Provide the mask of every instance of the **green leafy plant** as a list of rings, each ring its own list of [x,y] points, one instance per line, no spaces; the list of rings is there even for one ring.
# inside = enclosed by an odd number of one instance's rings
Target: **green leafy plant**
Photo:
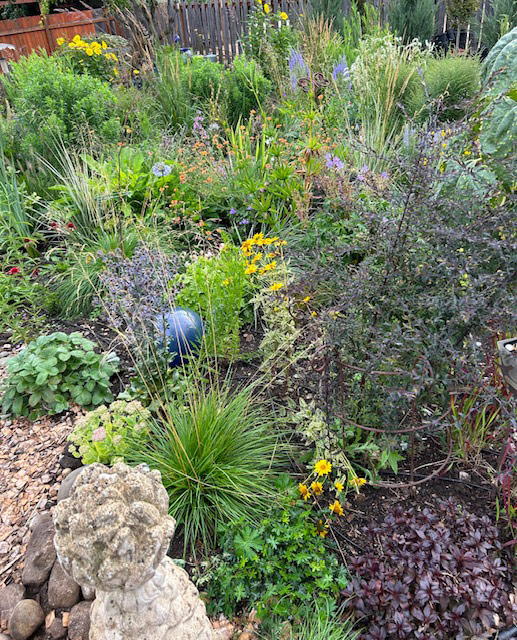
[[[34,195],[29,196],[24,181],[19,179],[15,167],[14,161],[8,162],[5,156],[3,134],[0,130],[0,252],[8,259],[12,254],[17,254],[22,247],[26,248],[28,253],[33,253],[33,257],[37,253],[32,238],[35,226],[34,215],[34,210],[39,198]]]
[[[230,617],[243,610],[255,608],[259,619],[264,623],[273,622],[278,617],[284,619],[294,616],[307,605],[314,606],[324,604],[327,598],[334,598],[347,583],[347,573],[330,549],[331,544],[325,541],[311,520],[311,511],[304,506],[293,506],[284,499],[282,503],[271,509],[270,516],[253,527],[244,522],[237,523],[222,532],[221,544],[222,554],[201,565],[202,573],[197,579],[198,588],[206,587],[209,613],[214,614],[222,612]]]
[[[492,5],[490,13],[484,15],[484,20],[478,28],[478,32],[482,42],[486,47],[491,48],[495,45],[500,38],[517,26],[517,4],[512,0],[495,0]]]
[[[138,401],[126,402],[122,400],[117,400],[108,406],[102,405],[90,412],[79,417],[75,423],[73,432],[67,438],[72,444],[69,451],[76,457],[81,458],[83,464],[90,464],[96,462],[104,464],[113,464],[119,461],[124,461],[125,455],[129,445],[129,438],[135,446],[139,442],[144,444],[148,436],[148,424],[151,414]]]
[[[505,431],[501,416],[501,408],[491,403],[485,404],[478,402],[482,389],[478,389],[469,394],[451,395],[452,441],[456,454],[464,460],[473,461],[479,460],[482,451],[497,434],[503,435]]]
[[[188,90],[188,86],[184,81],[184,70],[185,64],[179,51],[175,50],[172,52],[165,48],[157,51],[156,64],[158,73],[144,79],[144,86],[153,98],[153,110],[156,120],[164,126],[175,130],[191,123],[194,115],[194,110]]]
[[[235,125],[242,119],[247,119],[252,109],[260,108],[265,99],[267,98],[271,90],[272,86],[271,82],[265,77],[262,71],[256,62],[243,56],[238,56],[234,61],[232,66],[226,73],[225,81],[227,94],[226,103],[227,112],[230,124]]]
[[[308,605],[299,611],[299,614],[291,621],[282,621],[271,631],[270,640],[356,640],[359,635],[360,631],[356,630],[353,622],[349,619],[343,619],[341,608],[337,607],[334,601],[329,598],[323,602]]]
[[[188,89],[193,98],[202,106],[208,102],[220,99],[222,93],[224,89],[224,65],[203,57],[196,56],[186,62],[185,73]]]
[[[423,72],[423,82],[426,88],[420,83],[414,83],[411,88],[411,92],[407,102],[411,113],[415,113],[419,111],[425,112],[424,106],[427,100],[440,102],[439,119],[444,120],[452,120],[460,118],[465,114],[468,101],[472,99],[479,89],[481,65],[477,58],[457,55],[445,55],[447,56],[430,59]]]
[[[311,466],[314,459],[330,459],[337,476],[347,484],[356,477],[358,471],[372,480],[380,468],[390,465],[396,473],[400,456],[388,449],[385,453],[375,441],[373,437],[350,425],[341,424],[337,419],[329,425],[323,412],[315,406],[315,402],[307,403],[300,397],[299,409],[289,414],[289,421],[293,423],[297,432],[307,444],[314,448],[314,453],[310,461]]]
[[[251,306],[246,311],[246,304],[252,290],[251,279],[246,273],[246,262],[240,250],[230,243],[225,243],[224,247],[218,254],[211,256],[199,256],[188,265],[184,274],[180,276],[179,283],[182,288],[175,299],[177,304],[197,311],[206,323],[206,338],[208,351],[223,357],[235,357],[239,351],[239,332],[245,317],[251,321]]]
[[[256,6],[248,17],[247,32],[243,40],[245,53],[259,64],[267,78],[275,82],[279,85],[287,70],[287,66],[290,49],[295,46],[296,35],[288,22],[288,14],[281,12],[275,14],[271,13],[268,3],[266,5]]]
[[[115,96],[110,86],[99,79],[86,74],[77,76],[67,66],[66,62],[56,57],[33,53],[12,64],[10,75],[2,77],[6,94],[17,116],[16,125],[20,148],[24,152],[36,151],[44,156],[49,154],[53,157],[57,152],[61,144],[77,146],[95,135],[106,141],[114,141],[120,134],[120,123],[117,112]]]
[[[25,340],[40,332],[45,323],[44,308],[52,306],[52,295],[36,279],[36,274],[30,266],[23,264],[21,267],[11,267],[10,273],[0,272],[0,332],[9,332],[14,340],[20,339]]]
[[[94,352],[95,344],[77,332],[68,335],[62,332],[57,332],[38,338],[17,355],[9,359],[7,366],[8,376],[3,385],[2,411],[7,414],[26,416],[33,420],[45,414],[55,415],[68,409],[69,402],[74,402],[84,407],[89,408],[111,401],[110,378],[118,369],[118,357],[112,353],[101,355]]]
[[[201,544],[207,552],[218,539],[218,525],[243,518],[250,523],[256,523],[267,511],[276,495],[272,482],[282,465],[282,447],[272,429],[262,403],[252,395],[249,387],[239,392],[231,392],[227,385],[219,386],[192,382],[180,402],[172,402],[161,410],[162,420],[150,424],[150,439],[143,448],[139,443],[128,452],[127,459],[135,463],[146,463],[150,468],[159,470],[169,495],[169,512],[176,520],[186,548],[195,551]]]

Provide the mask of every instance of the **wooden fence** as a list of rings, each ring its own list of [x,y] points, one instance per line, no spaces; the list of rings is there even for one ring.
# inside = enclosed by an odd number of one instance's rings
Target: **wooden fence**
[[[116,32],[117,27],[113,20],[97,10],[86,10],[82,11],[70,11],[52,14],[45,16],[31,16],[10,20],[0,20],[0,43],[9,44],[15,47],[14,59],[18,59],[20,55],[28,55],[32,50],[43,49],[50,53],[55,50],[57,37],[71,39],[77,34],[84,36],[95,34],[96,26],[103,24],[105,30],[109,33]]]
[[[257,0],[184,0],[178,1],[159,2],[154,18],[162,23],[157,31],[168,36],[159,38],[162,43],[179,41],[181,47],[190,48],[197,54],[215,54],[220,62],[228,63],[242,51],[242,40],[247,31],[248,17],[253,8],[257,6]],[[92,35],[102,23],[106,32],[124,35],[118,23],[112,18],[106,17],[101,10],[86,10],[0,21],[0,43],[11,44],[16,47],[16,57],[39,48],[52,52],[58,37],[72,38],[75,34]],[[304,11],[311,0],[269,0],[271,13],[285,12],[293,23]],[[446,11],[446,0],[436,0],[436,28],[439,33],[447,26]],[[380,9],[381,15],[386,16],[390,0],[370,0]],[[480,12],[488,11],[491,0],[482,0]],[[15,0],[18,4],[28,0]],[[348,7],[350,0],[343,0]],[[8,0],[0,0],[1,6]]]
[[[220,62],[229,61],[242,52],[242,36],[247,33],[247,27],[248,17],[253,8],[257,6],[257,0],[235,0],[228,2],[221,0],[208,0],[208,2],[181,2],[177,4],[176,26],[176,32],[180,37],[182,47],[190,47],[193,51],[204,54],[216,54]],[[269,4],[272,13],[285,12],[292,21],[302,13],[306,2],[302,0],[270,0]]]

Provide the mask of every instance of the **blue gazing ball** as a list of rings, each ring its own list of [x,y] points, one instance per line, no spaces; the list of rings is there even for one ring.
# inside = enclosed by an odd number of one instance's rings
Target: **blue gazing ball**
[[[185,356],[195,354],[201,343],[204,330],[202,321],[199,315],[192,310],[177,306],[170,312],[159,318],[156,323],[156,327],[160,338],[159,346],[163,348],[163,340],[165,339],[168,352],[174,355],[168,366],[175,367],[182,364]]]

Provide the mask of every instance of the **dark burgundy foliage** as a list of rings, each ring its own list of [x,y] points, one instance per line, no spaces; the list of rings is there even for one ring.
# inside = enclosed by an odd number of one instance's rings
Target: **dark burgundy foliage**
[[[348,565],[353,577],[343,594],[348,598],[347,608],[364,626],[363,640],[403,639],[408,640],[455,639],[492,637],[498,620],[502,626],[513,624],[517,618],[517,604],[511,602],[509,596],[511,571],[503,559],[497,530],[488,517],[478,517],[460,509],[452,500],[439,502],[437,511],[396,508],[387,516],[382,524],[369,526],[364,530],[378,550],[355,558]]]

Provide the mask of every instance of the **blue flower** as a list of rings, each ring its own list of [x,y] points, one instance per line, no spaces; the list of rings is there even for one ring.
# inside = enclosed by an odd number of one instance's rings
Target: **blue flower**
[[[173,168],[169,165],[168,165],[163,162],[159,162],[154,165],[153,164],[152,170],[153,174],[157,177],[163,177],[167,176],[171,173],[172,169]]]
[[[247,219],[245,218],[238,222],[240,223],[237,224],[241,225],[245,225],[250,223],[251,222]]]
[[[235,215],[237,212],[235,208],[231,208],[229,212],[229,215]]]

